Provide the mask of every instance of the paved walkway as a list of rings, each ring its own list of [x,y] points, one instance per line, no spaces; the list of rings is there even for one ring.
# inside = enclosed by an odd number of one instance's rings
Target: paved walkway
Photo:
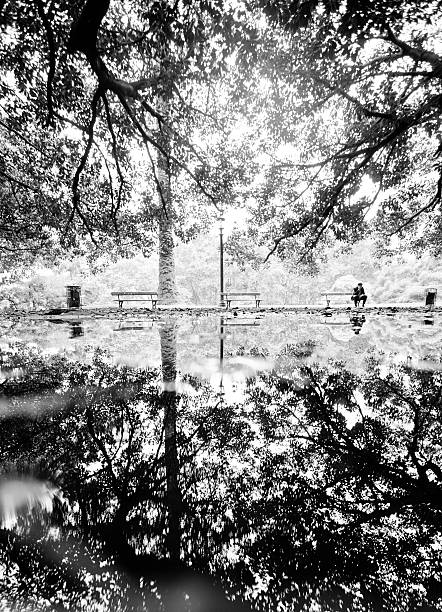
[[[137,316],[156,319],[166,316],[206,316],[210,314],[219,314],[231,312],[235,310],[239,313],[265,314],[269,313],[296,313],[315,314],[334,313],[363,312],[380,315],[384,314],[428,312],[428,307],[422,304],[414,303],[380,303],[367,305],[366,307],[355,308],[347,305],[338,305],[327,308],[323,304],[291,305],[264,305],[260,308],[250,307],[240,307],[228,311],[224,308],[213,306],[173,305],[167,306],[160,306],[154,310],[147,308],[131,308],[101,307],[77,309],[69,309],[63,308],[40,311],[10,311],[1,313],[4,319],[15,319],[30,318],[34,319],[79,318],[101,318],[120,319]],[[442,306],[436,306],[432,312],[442,312]]]

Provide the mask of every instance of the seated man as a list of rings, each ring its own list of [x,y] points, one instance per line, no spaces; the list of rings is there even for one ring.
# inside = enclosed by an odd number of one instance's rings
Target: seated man
[[[354,299],[355,305],[357,308],[360,302],[362,302],[362,306],[364,307],[367,299],[362,283],[358,283],[357,287],[354,288],[354,293],[351,299]]]
[[[354,301],[355,307],[357,306],[358,298],[358,286],[357,286],[353,288],[353,293],[351,296],[351,301]]]

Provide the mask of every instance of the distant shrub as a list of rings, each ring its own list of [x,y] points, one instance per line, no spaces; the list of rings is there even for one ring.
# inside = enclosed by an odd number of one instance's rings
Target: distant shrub
[[[415,288],[412,287],[404,291],[404,301],[409,302],[419,302],[423,300],[424,298],[424,294],[423,290],[415,287]]]

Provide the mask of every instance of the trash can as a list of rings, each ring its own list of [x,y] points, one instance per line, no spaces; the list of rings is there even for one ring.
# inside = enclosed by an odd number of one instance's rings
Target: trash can
[[[427,288],[425,294],[425,305],[427,306],[434,307],[436,299],[437,292],[437,288]]]
[[[81,304],[81,286],[66,286],[66,296],[67,308],[80,308]]]

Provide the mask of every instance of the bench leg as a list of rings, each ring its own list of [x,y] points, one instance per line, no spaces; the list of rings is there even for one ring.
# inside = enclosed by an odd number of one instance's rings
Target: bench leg
[[[256,300],[256,308],[259,308],[260,306],[260,304],[261,300]]]
[[[157,300],[152,300],[152,309],[156,309],[157,305]]]
[[[227,309],[230,309],[231,301],[227,300]]]
[[[330,306],[330,299],[326,299],[327,304],[327,308],[331,307]]]
[[[123,303],[122,299],[120,302],[120,300],[118,301],[119,305],[120,310],[121,309],[123,304]]]

